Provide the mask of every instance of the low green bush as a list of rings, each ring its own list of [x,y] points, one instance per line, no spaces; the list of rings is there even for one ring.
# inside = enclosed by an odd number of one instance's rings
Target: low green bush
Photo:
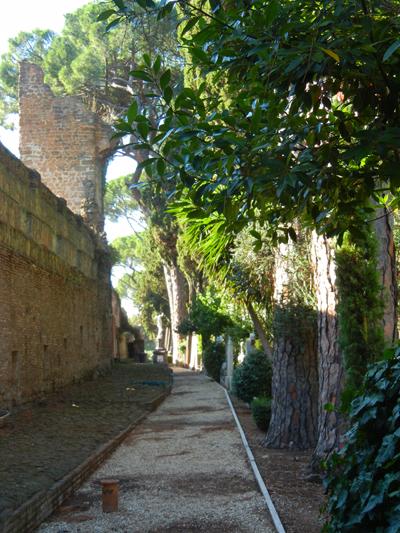
[[[209,376],[219,383],[220,380],[220,373],[222,364],[225,359],[225,345],[222,343],[218,343],[214,342],[207,345],[203,350],[203,364],[206,370],[208,376]]]
[[[251,403],[251,409],[253,418],[258,428],[267,432],[271,416],[271,398],[263,397],[259,397],[253,399]]]
[[[233,375],[233,390],[234,394],[244,401],[250,403],[254,397],[271,397],[271,392],[272,370],[271,364],[264,352],[258,350],[246,356],[243,362],[235,368]]]
[[[351,429],[344,435],[344,447],[332,456],[326,466],[327,474],[324,483],[328,493],[327,511],[330,518],[323,531],[328,532],[372,532],[399,533],[400,521],[400,348],[396,348],[393,359],[374,364],[369,367],[363,386],[363,392],[351,403],[350,416]]]

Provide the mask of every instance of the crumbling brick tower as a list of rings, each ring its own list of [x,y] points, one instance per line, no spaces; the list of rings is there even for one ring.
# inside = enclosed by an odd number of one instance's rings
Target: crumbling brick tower
[[[44,83],[43,71],[39,66],[23,61],[20,65],[19,96],[20,116],[20,156],[23,163],[39,172],[45,185],[55,194],[65,199],[69,208],[75,213],[81,214],[90,227],[101,233],[104,227],[103,198],[106,161],[111,152],[111,129],[103,124],[96,114],[88,110],[79,97],[72,96],[60,97],[54,96],[49,86]]]

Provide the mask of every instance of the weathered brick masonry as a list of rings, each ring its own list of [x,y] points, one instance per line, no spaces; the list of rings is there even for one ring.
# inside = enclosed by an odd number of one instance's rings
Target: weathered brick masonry
[[[0,144],[0,408],[17,404],[34,399],[109,364],[112,351],[111,330],[111,300],[110,269],[106,247],[84,223],[66,207],[65,201],[57,197],[42,183],[39,175],[25,166]]]
[[[75,213],[81,214],[88,223],[101,232],[104,226],[103,205],[103,197],[105,162],[110,153],[111,147],[110,141],[111,131],[96,114],[88,110],[78,96],[54,96],[49,86],[44,83],[43,72],[39,66],[23,61],[20,65],[19,94],[20,120],[20,149],[21,159],[28,167],[36,169],[41,175],[44,183],[58,196],[66,199],[68,207]]]

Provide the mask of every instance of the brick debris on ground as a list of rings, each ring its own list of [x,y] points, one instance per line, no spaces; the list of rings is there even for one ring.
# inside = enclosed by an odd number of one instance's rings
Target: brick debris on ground
[[[53,517],[38,530],[42,533],[95,533],[109,532],[174,533],[206,532],[211,533],[272,533],[274,529],[257,486],[223,390],[220,386],[203,375],[176,368],[173,391],[163,404],[132,432],[111,457]],[[101,511],[101,479],[114,478],[120,482],[119,512],[106,514]]]
[[[95,380],[71,386],[39,403],[13,411],[6,426],[0,429],[0,478],[2,482],[0,489],[0,525],[10,513],[39,491],[46,490],[89,457],[97,449],[142,416],[169,383],[170,373],[165,367],[148,364],[140,365],[127,361],[116,364],[110,373]]]

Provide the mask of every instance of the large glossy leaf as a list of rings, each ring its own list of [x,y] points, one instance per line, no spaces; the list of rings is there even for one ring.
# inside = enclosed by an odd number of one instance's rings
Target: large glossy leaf
[[[388,47],[384,54],[382,59],[383,61],[384,62],[388,60],[400,47],[400,40],[397,40]]]

